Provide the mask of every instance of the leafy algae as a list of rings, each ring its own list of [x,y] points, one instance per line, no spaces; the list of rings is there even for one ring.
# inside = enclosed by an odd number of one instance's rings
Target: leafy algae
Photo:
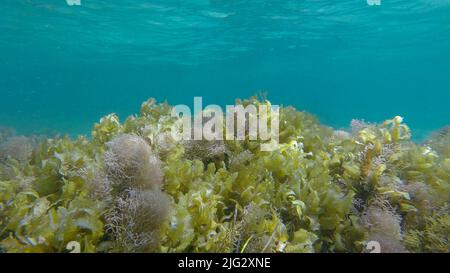
[[[11,147],[19,141],[27,144],[26,139],[2,139],[0,166],[0,252],[64,252],[68,243],[75,240],[84,252],[364,252],[368,241],[377,240],[383,252],[448,252],[450,228],[449,205],[450,183],[450,134],[448,129],[440,131],[422,145],[411,142],[409,129],[398,116],[381,124],[370,124],[353,119],[351,131],[336,131],[319,123],[313,116],[289,106],[280,108],[280,146],[273,152],[260,151],[258,141],[246,139],[216,143],[175,141],[170,135],[171,128],[177,119],[171,116],[171,106],[166,103],[159,104],[152,98],[142,104],[140,113],[121,122],[115,114],[108,115],[94,125],[91,139],[81,136],[76,139],[58,137],[41,140],[37,145],[20,147],[20,151]],[[237,101],[243,104],[271,104],[267,100],[251,99]]]

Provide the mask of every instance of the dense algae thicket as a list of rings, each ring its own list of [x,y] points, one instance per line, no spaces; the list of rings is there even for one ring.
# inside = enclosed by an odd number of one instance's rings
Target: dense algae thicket
[[[411,141],[408,128],[399,116],[380,124],[370,124],[356,120],[352,121],[351,131],[335,130],[319,124],[313,116],[290,107],[280,109],[280,147],[272,152],[262,152],[258,141],[175,141],[169,132],[176,119],[170,116],[171,106],[150,100],[142,104],[140,115],[130,117],[121,124],[115,114],[104,117],[94,126],[91,139],[81,136],[74,140],[67,137],[46,139],[18,137],[4,128],[0,133],[0,252],[65,252],[69,241],[79,242],[82,252],[364,252],[368,241],[379,241],[382,252],[448,252],[450,228],[449,205],[450,183],[450,130],[446,128],[431,136],[429,140],[420,145]],[[270,104],[266,101],[253,98],[238,103],[249,104]]]

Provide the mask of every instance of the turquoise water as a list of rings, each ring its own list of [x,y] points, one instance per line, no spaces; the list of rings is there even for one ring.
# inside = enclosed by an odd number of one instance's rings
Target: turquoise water
[[[81,6],[68,6],[65,0],[2,0],[0,11],[0,125],[13,127],[21,133],[46,133],[59,132],[73,135],[89,133],[93,122],[113,111],[123,118],[138,111],[141,102],[151,97],[174,104],[193,104],[193,96],[203,96],[204,104],[232,104],[236,97],[244,98],[265,90],[273,104],[291,105],[317,115],[321,121],[337,128],[347,127],[352,117],[377,122],[398,115],[404,116],[416,139],[450,123],[450,0],[381,0],[381,6],[369,6],[365,0],[318,0],[314,1],[252,0],[165,0],[156,1],[119,0],[81,0]]]

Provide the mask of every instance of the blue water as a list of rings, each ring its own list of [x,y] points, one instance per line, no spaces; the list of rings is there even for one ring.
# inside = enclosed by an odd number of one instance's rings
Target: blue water
[[[245,98],[265,90],[273,104],[291,105],[317,115],[322,122],[338,128],[347,127],[352,117],[377,122],[398,115],[403,116],[412,129],[415,138],[420,138],[432,131],[450,123],[450,0],[381,0],[381,6],[369,6],[365,0],[276,0],[81,0],[81,6],[68,6],[65,0],[2,0],[0,6],[0,125],[13,127],[21,133],[38,133],[59,132],[73,135],[88,134],[93,123],[106,113],[115,112],[123,119],[139,110],[140,103],[150,97],[173,104],[192,104],[194,96],[203,96],[204,104],[232,104],[236,97]]]

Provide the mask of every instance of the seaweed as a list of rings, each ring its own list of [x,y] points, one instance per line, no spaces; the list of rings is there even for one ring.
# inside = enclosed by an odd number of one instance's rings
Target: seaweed
[[[105,171],[113,186],[122,190],[129,187],[143,189],[160,189],[162,182],[162,175],[161,164],[159,158],[153,154],[151,148],[143,138],[134,135],[126,134],[118,136],[106,143],[107,149],[104,155]]]
[[[155,251],[158,246],[159,233],[160,225],[166,220],[169,208],[169,200],[167,196],[159,191],[151,191],[127,190],[122,196],[117,198],[114,204],[114,208],[106,214],[106,231],[112,234],[114,241],[113,251],[138,252]]]
[[[31,157],[33,152],[34,146],[32,139],[24,136],[17,136],[8,138],[5,142],[0,145],[0,161],[4,161],[8,158],[11,158],[20,162],[24,162],[28,161]]]
[[[12,146],[13,136],[4,139],[1,145],[0,180],[0,249],[7,252],[66,252],[68,242],[79,242],[83,252],[364,252],[368,241],[379,241],[382,252],[448,252],[450,179],[449,129],[440,130],[420,145],[410,140],[411,132],[400,115],[379,124],[353,120],[349,129],[334,130],[320,123],[313,115],[288,107],[280,107],[279,146],[270,152],[260,150],[261,141],[251,139],[248,135],[242,140],[206,141],[177,141],[169,132],[179,118],[171,116],[171,105],[150,99],[141,105],[140,113],[129,117],[122,122],[116,114],[107,115],[94,125],[91,138],[81,136],[75,139],[67,137],[53,137],[34,142],[31,150],[26,145]],[[270,102],[264,98],[253,97],[236,103],[270,106]]]

